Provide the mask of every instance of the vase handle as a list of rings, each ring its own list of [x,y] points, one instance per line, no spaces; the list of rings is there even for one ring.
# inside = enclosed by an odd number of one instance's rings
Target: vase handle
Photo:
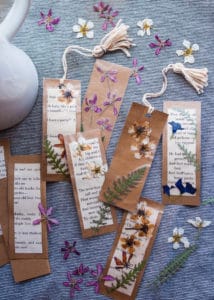
[[[31,4],[31,0],[15,0],[9,12],[4,19],[0,25],[0,35],[4,36],[9,42],[14,36],[19,29],[24,21],[28,13]]]

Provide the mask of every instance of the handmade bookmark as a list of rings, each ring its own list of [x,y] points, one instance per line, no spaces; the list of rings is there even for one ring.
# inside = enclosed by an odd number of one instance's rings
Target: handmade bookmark
[[[3,265],[9,262],[8,255],[8,233],[9,229],[8,222],[8,210],[7,191],[7,183],[8,185],[7,178],[7,168],[8,162],[10,155],[10,149],[9,140],[3,139],[5,140],[0,140],[0,265]]]
[[[201,106],[200,102],[178,102],[166,101],[164,104],[164,111],[169,115],[167,124],[164,131],[163,138],[163,175],[162,179],[163,189],[163,204],[172,204],[191,205],[195,206],[200,205],[200,119],[201,111],[200,113]]]
[[[156,110],[152,112],[148,110],[148,107],[137,103],[133,103],[128,115],[121,135],[114,154],[109,170],[106,175],[100,194],[99,199],[108,204],[133,212],[135,209],[143,187],[144,185],[149,171],[165,124],[167,120],[167,114]]]
[[[31,155],[29,156],[15,156],[10,158],[8,173],[9,174],[8,181],[10,189],[8,190],[9,212],[9,251],[13,275],[16,282],[23,281],[51,273],[48,258],[47,226],[46,228],[47,215],[41,215],[41,207],[45,207],[46,203],[46,182],[41,180],[41,157],[38,155]],[[42,220],[36,225],[34,225],[34,220]]]
[[[163,205],[159,204],[158,203],[141,197],[134,213],[125,213],[122,220],[121,225],[116,237],[104,271],[104,276],[111,276],[113,280],[111,281],[104,281],[101,286],[101,293],[114,299],[121,300],[133,300],[136,298],[138,287],[141,281],[145,268],[147,262],[149,258],[162,216],[163,210]]]
[[[116,212],[107,205],[98,201],[98,196],[104,180],[107,169],[106,157],[99,130],[93,130],[89,131],[85,131],[74,135],[65,136],[65,140],[66,150],[69,168],[74,194],[78,214],[83,238],[91,237],[95,235],[107,233],[116,230],[117,223],[116,220]]]
[[[64,134],[72,134],[80,130],[81,108],[81,88],[80,81],[76,80],[44,79],[43,88],[43,140],[42,169],[43,179],[47,181],[53,181],[68,180],[69,176],[63,137]]]

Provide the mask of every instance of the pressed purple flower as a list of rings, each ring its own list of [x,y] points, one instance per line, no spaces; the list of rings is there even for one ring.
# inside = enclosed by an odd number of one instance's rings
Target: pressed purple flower
[[[100,14],[100,17],[105,19],[104,24],[103,22],[102,28],[103,30],[107,30],[109,24],[113,27],[115,27],[115,25],[114,21],[113,21],[116,16],[118,16],[119,12],[117,11],[113,11],[112,7],[109,7],[106,13],[104,13]]]
[[[97,113],[99,113],[103,110],[96,105],[97,101],[97,95],[95,94],[93,98],[94,99],[89,99],[89,101],[86,97],[85,100],[85,102],[87,106],[86,105],[85,110],[86,112],[91,111]]]
[[[150,48],[157,48],[155,52],[156,55],[159,55],[161,50],[166,47],[168,47],[172,45],[172,41],[171,43],[170,39],[168,39],[164,41],[161,40],[158,35],[155,35],[155,39],[157,40],[157,43],[151,43],[149,44]]]
[[[72,275],[82,276],[83,275],[89,271],[89,267],[84,267],[83,263],[82,265],[81,263],[80,266],[75,269],[72,273]]]
[[[107,97],[107,101],[106,101],[102,104],[105,106],[111,106],[113,107],[113,111],[114,115],[117,115],[118,113],[118,111],[115,105],[115,102],[121,101],[122,99],[121,97],[117,97],[117,95],[115,94],[111,94],[111,92],[108,92]]]
[[[141,77],[139,73],[140,72],[144,69],[144,66],[143,65],[139,67],[138,66],[138,62],[136,58],[134,58],[133,61],[133,71],[132,75],[135,79],[137,84],[141,84],[141,81],[142,83]]]
[[[107,118],[105,118],[97,120],[97,124],[101,127],[101,131],[102,130],[112,131],[112,125],[108,122],[111,121]]]
[[[108,10],[109,6],[110,5],[103,3],[105,2],[100,1],[99,3],[93,6],[93,9],[94,11],[99,13],[102,14],[107,10]]]
[[[59,225],[59,223],[56,219],[50,218],[50,217],[52,213],[53,208],[51,207],[47,209],[45,209],[41,203],[39,203],[38,208],[41,214],[41,218],[37,219],[33,221],[33,225],[37,225],[44,221],[48,224],[47,225],[48,231],[51,231],[51,225]]]
[[[106,78],[111,80],[111,81],[115,83],[116,81],[117,83],[117,79],[116,76],[118,72],[115,70],[104,71],[99,67],[97,67],[97,71],[101,73],[102,74],[100,80],[102,82],[104,82]]]
[[[50,32],[54,31],[54,26],[52,25],[55,25],[59,23],[60,19],[59,17],[55,18],[52,18],[52,11],[50,8],[47,15],[46,15],[42,12],[40,12],[41,18],[42,19],[38,21],[38,25],[46,24],[44,25],[46,25],[46,29]]]
[[[64,252],[64,257],[62,257],[66,260],[67,260],[70,254],[71,253],[75,253],[76,255],[80,255],[80,252],[78,251],[77,250],[75,246],[76,246],[76,241],[74,241],[72,245],[66,240],[65,242],[64,240],[65,247],[61,248],[61,251]]]
[[[71,273],[69,272],[67,272],[67,276],[68,280],[67,282],[63,282],[63,285],[66,287],[70,287],[70,297],[73,298],[75,293],[75,291],[81,291],[81,289],[79,285],[81,282],[82,284],[83,279],[78,279],[72,278]]]
[[[91,272],[90,272],[93,277],[95,277],[95,279],[94,281],[90,281],[86,283],[86,286],[94,286],[95,288],[95,292],[98,293],[99,293],[99,286],[102,280],[103,281],[114,281],[115,279],[113,276],[109,275],[103,275],[103,268],[101,264],[100,263],[96,265],[96,270],[91,270]]]

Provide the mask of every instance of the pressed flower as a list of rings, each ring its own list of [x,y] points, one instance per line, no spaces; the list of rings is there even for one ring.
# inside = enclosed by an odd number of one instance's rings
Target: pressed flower
[[[128,132],[137,142],[138,140],[139,142],[140,138],[145,137],[150,135],[152,131],[150,127],[150,123],[148,121],[144,121],[146,122],[140,123],[136,122],[132,125],[129,127]]]
[[[124,268],[127,269],[131,269],[133,265],[130,262],[133,256],[133,254],[129,254],[129,257],[126,252],[127,251],[122,251],[122,259],[119,258],[115,256],[114,258],[116,266],[115,267],[116,270],[123,270]]]
[[[91,178],[95,178],[99,177],[104,176],[107,171],[107,166],[106,164],[104,165],[101,164],[96,162],[91,162],[87,164],[87,167],[89,171],[89,174],[85,177],[89,179]]]
[[[134,58],[133,61],[133,66],[132,73],[131,77],[132,75],[135,79],[137,84],[141,84],[142,80],[140,75],[139,72],[141,72],[144,68],[144,66],[143,65],[139,67],[138,66],[138,62],[136,58]]]
[[[100,1],[99,3],[93,6],[93,9],[94,11],[100,13],[98,14],[103,14],[104,12],[108,10],[109,6],[110,5],[103,3],[105,2]]]
[[[37,225],[44,221],[48,224],[47,225],[48,231],[51,231],[51,225],[58,225],[59,223],[56,219],[50,218],[51,214],[52,214],[53,208],[51,207],[47,209],[44,208],[42,204],[43,203],[39,203],[38,208],[41,214],[41,218],[37,219],[33,221],[33,225]]]
[[[76,279],[72,277],[70,272],[67,272],[67,277],[68,281],[67,282],[63,282],[63,285],[66,287],[70,287],[70,297],[73,298],[75,294],[75,291],[81,291],[81,289],[79,285],[79,284],[83,282],[83,281],[82,277],[81,279]]]
[[[55,25],[59,23],[60,19],[59,17],[55,18],[52,18],[52,11],[50,8],[47,15],[46,15],[42,12],[40,12],[41,18],[42,19],[38,21],[38,25],[46,24],[45,25],[47,30],[50,32],[54,31],[54,26],[52,25]]]
[[[187,238],[183,236],[184,232],[184,229],[180,227],[180,228],[175,227],[173,231],[173,236],[168,238],[168,243],[173,243],[173,249],[178,249],[180,246],[179,242],[183,243],[185,248],[189,248],[190,244]]]
[[[66,156],[65,145],[64,140],[64,136],[62,134],[58,134],[58,138],[60,142],[61,143],[55,144],[54,143],[54,147],[61,148],[62,148],[61,158],[67,157]]]
[[[59,86],[59,90],[60,94],[57,99],[59,102],[63,102],[67,104],[71,103],[75,97],[76,98],[79,94],[79,92],[75,90],[75,89],[72,84],[68,83],[70,84],[64,85],[66,84],[60,84]]]
[[[136,239],[135,235],[131,235],[126,238],[122,238],[119,240],[123,243],[121,245],[123,249],[127,250],[129,252],[127,253],[133,254],[135,251],[135,247],[139,247],[141,243],[140,242],[140,241]]]
[[[141,20],[143,21],[138,21],[137,26],[141,27],[140,28],[140,30],[138,30],[137,35],[140,36],[144,36],[145,34],[149,35],[151,34],[150,30],[152,29],[153,25],[153,20],[151,19],[145,18],[147,19]]]
[[[138,232],[138,236],[141,237],[151,237],[155,226],[153,225],[155,224],[151,224],[149,220],[147,219],[138,218],[137,222],[134,227],[134,229]]]
[[[150,48],[158,48],[155,50],[155,54],[158,55],[159,55],[162,49],[166,47],[168,47],[172,45],[172,41],[171,43],[170,39],[165,40],[165,41],[160,39],[158,35],[155,35],[155,39],[157,40],[157,43],[151,43],[149,44]]]
[[[191,183],[187,182],[185,187],[182,181],[182,178],[179,179],[178,179],[176,183],[175,184],[175,185],[179,191],[181,195],[185,193],[188,193],[193,195],[193,193],[194,195],[197,189],[193,187]]]
[[[80,255],[80,253],[76,248],[76,241],[74,241],[72,245],[66,240],[65,242],[64,240],[65,247],[61,248],[61,251],[64,252],[64,257],[63,257],[66,261],[68,258],[71,253],[75,253],[76,255]]]
[[[111,121],[107,118],[105,118],[101,119],[97,120],[96,124],[97,123],[100,127],[102,132],[104,130],[111,131],[112,131],[113,127],[109,122]]]
[[[100,282],[101,283],[103,281],[113,281],[116,279],[110,275],[103,275],[103,267],[100,263],[96,265],[96,270],[91,270],[91,272],[90,272],[93,277],[95,277],[95,279],[94,281],[90,281],[86,283],[86,286],[94,286],[95,288],[95,292],[98,293],[99,293]]]
[[[169,196],[170,196],[170,193],[171,189],[175,188],[175,186],[170,186],[170,187],[167,185],[163,185],[163,193]]]
[[[116,76],[118,72],[115,70],[111,70],[105,71],[103,70],[99,67],[97,67],[97,71],[101,73],[102,74],[100,80],[102,82],[106,81],[105,80],[105,79],[109,79],[113,82],[115,82],[113,83],[117,82],[117,80]]]
[[[114,19],[117,15],[118,17],[119,12],[117,11],[113,11],[112,7],[109,7],[105,13],[100,14],[100,17],[105,19],[104,24],[103,22],[102,28],[103,30],[107,30],[109,24],[113,27],[115,26]]]
[[[191,219],[188,219],[187,222],[195,227],[199,229],[207,227],[213,222],[209,221],[203,220],[199,217],[196,217],[195,220]]]
[[[86,273],[89,272],[89,267],[87,266],[86,268],[83,264],[79,264],[81,265],[75,269],[72,273],[72,275],[81,276],[82,276]]]
[[[87,143],[86,139],[82,137],[80,137],[79,136],[78,141],[76,141],[72,142],[71,148],[74,156],[77,156],[81,158],[83,157],[83,154],[84,152],[92,149],[92,146],[88,144]]]
[[[92,21],[87,21],[81,18],[78,18],[78,24],[73,26],[73,32],[76,32],[77,34],[77,36],[75,37],[79,38],[86,37],[90,39],[94,37],[94,31],[91,29],[95,26],[94,25]]]
[[[146,218],[150,217],[152,215],[152,211],[148,208],[147,207],[147,203],[144,201],[142,201],[137,204],[137,213],[132,215],[131,218],[131,219],[135,221],[139,219],[140,217],[143,221]]]
[[[89,99],[89,101],[86,97],[85,100],[85,105],[86,103],[85,111],[87,112],[91,111],[97,113],[99,113],[103,110],[96,105],[97,101],[97,95],[95,94],[93,98],[94,99]]]
[[[150,159],[152,159],[156,148],[156,144],[150,141],[150,138],[147,136],[138,143],[140,144],[132,145],[131,144],[130,150],[134,152],[134,157],[137,159],[141,159],[143,157]]]
[[[110,93],[112,92],[108,92],[107,97],[107,101],[106,101],[102,104],[107,107],[108,107],[112,106],[113,110],[113,112],[115,116],[118,115],[118,111],[115,105],[115,103],[122,100],[122,98],[121,97],[117,97],[117,95],[115,94]]]
[[[177,122],[172,121],[167,123],[170,125],[171,125],[172,129],[172,133],[173,135],[179,130],[184,130],[184,128],[182,128],[181,124]]]
[[[197,44],[190,45],[192,44],[187,40],[184,40],[183,42],[183,46],[187,49],[183,50],[177,50],[176,53],[178,56],[184,56],[184,63],[194,63],[195,61],[193,54],[193,52],[198,51],[199,49],[199,45]]]

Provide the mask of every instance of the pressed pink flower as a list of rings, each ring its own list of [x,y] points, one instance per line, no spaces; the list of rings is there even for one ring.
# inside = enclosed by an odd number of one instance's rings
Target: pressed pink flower
[[[107,30],[109,24],[113,27],[115,27],[114,19],[117,15],[118,17],[119,12],[117,11],[113,11],[112,7],[109,7],[106,13],[104,13],[100,14],[100,17],[105,19],[104,24],[103,22],[102,28],[103,30]]]
[[[100,1],[99,3],[93,6],[93,9],[94,11],[100,13],[98,14],[103,14],[107,9],[108,11],[109,5],[104,3],[105,2]]]
[[[88,267],[84,267],[84,266],[81,262],[80,266],[75,269],[72,273],[72,275],[81,276],[82,276],[86,273],[89,272],[89,267],[87,266]]]
[[[76,255],[80,255],[80,252],[76,249],[75,245],[76,247],[76,241],[74,241],[72,245],[66,240],[65,242],[64,240],[65,247],[61,248],[61,251],[64,252],[64,257],[62,257],[66,260],[67,260],[70,254],[71,253],[75,253]]]
[[[135,78],[136,82],[138,85],[141,84],[142,80],[141,81],[141,77],[139,73],[140,72],[144,69],[144,66],[143,65],[139,67],[138,66],[138,62],[136,58],[134,58],[133,61],[133,72],[131,76],[133,76]]]
[[[102,104],[105,106],[111,106],[113,107],[113,111],[114,115],[118,115],[118,111],[115,105],[115,102],[121,101],[122,99],[121,97],[117,97],[117,95],[115,94],[110,93],[112,92],[108,92],[107,97],[107,101],[106,101]]]
[[[67,277],[68,281],[67,282],[63,282],[63,285],[66,287],[70,287],[70,298],[73,298],[74,297],[75,291],[81,291],[81,289],[79,285],[81,282],[82,284],[83,279],[82,278],[80,279],[76,279],[71,276],[70,272],[67,272]]]
[[[151,43],[149,44],[150,48],[157,48],[155,52],[156,55],[159,55],[161,50],[166,47],[168,47],[172,45],[172,41],[171,43],[170,39],[168,39],[164,41],[161,40],[158,35],[155,35],[155,39],[157,40],[157,43]]]
[[[108,122],[111,121],[107,118],[105,118],[97,120],[97,124],[101,127],[101,131],[102,130],[112,131],[112,125]]]
[[[88,112],[88,111],[92,111],[96,113],[99,113],[103,110],[96,105],[97,101],[97,95],[95,94],[93,98],[94,99],[89,99],[89,101],[86,97],[85,102],[87,106],[85,107],[85,111]]]
[[[47,225],[48,231],[51,231],[51,225],[58,225],[59,223],[56,219],[50,218],[50,217],[52,213],[53,208],[51,207],[47,209],[45,209],[41,203],[39,203],[38,208],[41,214],[41,218],[39,219],[37,219],[33,221],[33,225],[37,225],[44,221],[48,224]]]
[[[117,82],[117,80],[116,76],[118,72],[116,70],[112,70],[106,71],[102,70],[100,67],[96,67],[98,72],[100,72],[102,74],[100,80],[102,82],[106,81],[105,80],[105,79],[109,79],[113,82],[115,82],[113,83]]]
[[[103,281],[113,281],[116,279],[110,275],[103,275],[103,268],[101,264],[100,263],[96,265],[96,270],[91,270],[91,272],[90,272],[93,277],[95,277],[95,279],[94,281],[90,281],[86,283],[86,286],[94,286],[95,288],[95,292],[98,293],[99,293],[99,286],[102,280]]]
[[[52,25],[55,25],[59,23],[60,19],[59,17],[55,18],[52,18],[52,11],[50,8],[47,15],[46,15],[42,12],[40,12],[41,18],[42,19],[38,21],[38,25],[46,24],[44,25],[46,25],[46,29],[50,32],[54,31],[54,26]]]

